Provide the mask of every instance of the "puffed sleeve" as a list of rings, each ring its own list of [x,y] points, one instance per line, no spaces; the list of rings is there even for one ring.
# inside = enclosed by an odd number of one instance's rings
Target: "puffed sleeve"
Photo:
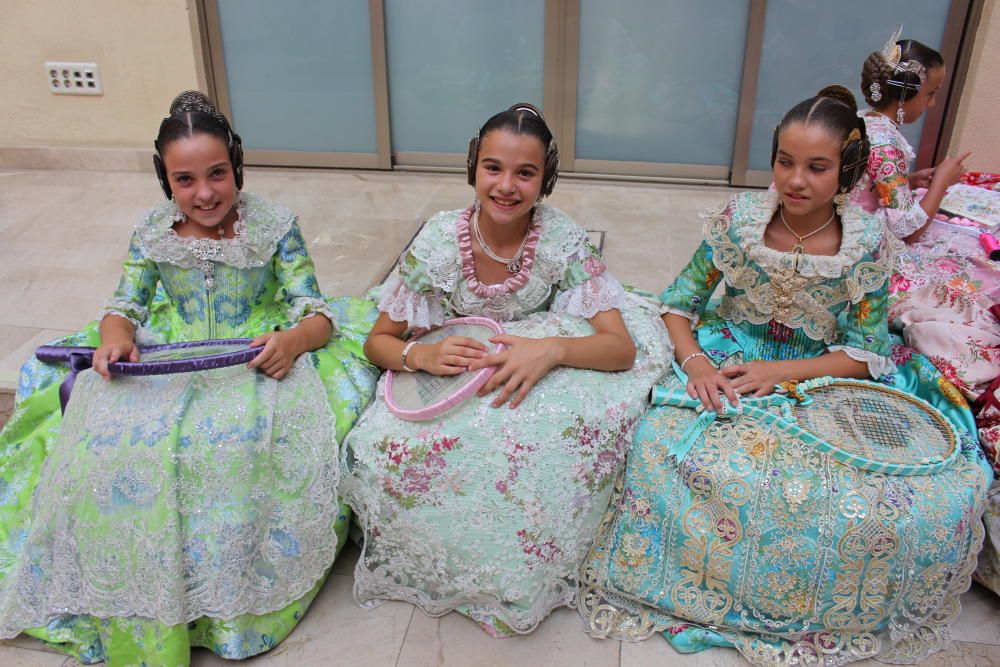
[[[309,255],[297,221],[293,222],[288,231],[278,242],[272,261],[273,269],[279,285],[274,298],[285,305],[287,322],[292,326],[311,316],[323,315],[335,326],[335,317],[320,291],[313,262]]]
[[[692,258],[674,281],[661,295],[661,314],[672,313],[691,319],[693,328],[703,315],[713,292],[722,278],[722,272],[714,265],[712,257],[713,250],[704,240],[696,250]]]
[[[552,306],[552,311],[590,319],[601,312],[622,308],[625,300],[625,292],[619,282],[606,269],[599,251],[585,234],[582,234],[579,248],[568,258],[566,270],[557,285],[557,295]]]
[[[886,211],[889,228],[897,238],[905,238],[925,225],[928,219],[928,215],[915,199],[908,181],[908,161],[904,152],[896,146],[887,144],[872,147],[869,162],[869,173],[874,183],[881,205]]]
[[[155,294],[159,273],[156,263],[143,255],[138,235],[133,232],[127,258],[123,264],[122,274],[117,288],[112,297],[106,301],[97,319],[101,320],[108,315],[115,315],[127,319],[137,328],[144,325],[149,315],[149,307]]]
[[[398,272],[390,277],[385,283],[377,310],[386,313],[394,322],[406,322],[411,327],[424,329],[442,324],[445,320],[445,311],[443,303],[443,295],[434,286],[428,273],[426,264],[419,259],[411,248],[401,257],[398,266]]]
[[[896,372],[896,367],[891,358],[891,345],[888,326],[888,281],[876,290],[867,294],[850,306],[845,320],[841,320],[845,326],[837,343],[828,348],[830,352],[843,351],[854,360],[866,363],[871,377],[875,379]]]

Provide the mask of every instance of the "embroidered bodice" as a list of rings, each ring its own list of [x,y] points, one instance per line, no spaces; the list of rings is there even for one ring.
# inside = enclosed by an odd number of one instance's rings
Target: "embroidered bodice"
[[[252,337],[278,327],[286,330],[304,318],[319,313],[335,320],[320,292],[315,273],[295,216],[288,210],[249,193],[241,194],[232,239],[198,239],[178,236],[172,228],[178,213],[177,205],[169,201],[147,212],[135,227],[119,286],[98,317],[114,313],[143,328],[143,337],[159,341]]]
[[[501,322],[519,319],[531,313],[549,309],[590,319],[599,312],[623,306],[624,292],[617,280],[607,271],[598,251],[581,228],[559,209],[541,204],[536,207],[534,223],[538,227],[537,240],[529,240],[522,274],[507,282],[513,289],[500,289],[501,286],[470,284],[469,276],[475,277],[467,225],[471,209],[440,212],[429,220],[400,261],[398,274],[387,280],[378,308],[396,321],[422,328],[438,325],[450,316],[486,316]]]
[[[857,206],[846,206],[842,216],[842,240],[838,254],[826,256],[780,252],[764,245],[764,232],[778,205],[778,194],[771,192],[738,193],[726,203],[704,213],[704,241],[674,283],[662,295],[663,311],[677,313],[697,322],[705,313],[710,297],[721,280],[726,286],[717,314],[730,323],[731,332],[743,348],[745,359],[795,359],[841,349],[853,358],[867,362],[874,378],[893,370],[887,324],[887,282],[899,242],[883,233],[883,221]]]
[[[871,144],[871,152],[866,170],[852,192],[852,199],[872,213],[881,206],[884,211],[889,228],[897,238],[904,238],[926,224],[928,217],[926,213],[915,199],[908,180],[909,166],[915,157],[913,149],[894,123],[889,118],[866,109],[858,113],[865,121],[867,134]]]

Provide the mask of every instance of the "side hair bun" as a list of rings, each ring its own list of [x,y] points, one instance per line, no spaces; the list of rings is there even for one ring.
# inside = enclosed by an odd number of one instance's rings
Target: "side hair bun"
[[[832,84],[826,86],[816,93],[816,97],[824,97],[836,100],[846,105],[853,113],[857,113],[858,109],[856,99],[852,92],[844,86],[839,84]]]

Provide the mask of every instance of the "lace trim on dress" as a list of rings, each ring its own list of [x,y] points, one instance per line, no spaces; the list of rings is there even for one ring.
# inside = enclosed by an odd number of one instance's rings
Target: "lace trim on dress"
[[[310,317],[318,315],[323,315],[329,320],[333,328],[331,335],[335,334],[338,330],[335,316],[329,305],[324,299],[312,297],[297,297],[293,299],[292,304],[287,316],[289,321],[293,326]]]
[[[144,217],[136,226],[142,252],[145,257],[157,262],[165,262],[185,269],[201,267],[203,253],[200,248],[207,240],[217,249],[211,260],[241,269],[264,266],[270,262],[279,242],[288,232],[297,219],[289,210],[250,193],[240,193],[237,202],[237,220],[234,226],[234,237],[230,239],[203,239],[179,236],[172,228],[179,210],[173,200],[147,212]]]
[[[659,312],[661,316],[668,313],[675,314],[688,319],[691,323],[691,327],[692,331],[696,328],[701,318],[695,313],[687,312],[672,306],[660,303],[660,307]]]
[[[852,360],[866,363],[868,365],[869,375],[876,380],[885,375],[893,374],[897,371],[897,367],[890,357],[882,356],[870,351],[848,346],[838,345],[833,345],[828,347],[828,352],[844,351]]]
[[[115,315],[128,320],[132,325],[138,329],[148,318],[149,313],[148,309],[129,299],[117,299],[113,298],[106,301],[102,309],[97,316],[97,321],[100,322],[106,315]]]
[[[561,313],[590,319],[600,312],[616,309],[620,310],[625,304],[625,292],[618,280],[609,273],[605,272],[599,276],[595,276],[574,288],[558,294],[552,306],[552,312]]]
[[[917,157],[914,150],[905,137],[891,120],[868,109],[858,111],[858,116],[864,119],[868,136],[874,151],[883,146],[895,148],[901,152],[908,163]],[[889,228],[896,237],[905,238],[925,225],[929,217],[917,201],[911,200],[912,205],[906,209],[891,207],[880,207],[884,212]],[[855,187],[854,192],[866,193],[874,188],[872,175],[866,171]]]
[[[791,328],[802,330],[809,338],[830,343],[837,339],[838,327],[834,307],[844,302],[857,303],[866,295],[881,288],[891,275],[894,258],[903,245],[898,240],[884,233],[881,219],[867,214],[857,205],[846,206],[843,216],[843,238],[840,250],[836,256],[820,256],[780,252],[763,246],[764,229],[776,210],[778,195],[772,192],[737,194],[726,203],[703,212],[705,239],[712,249],[713,264],[723,273],[725,281],[739,293],[726,293],[719,310],[720,316],[737,323],[746,321],[759,325],[774,320]],[[832,286],[828,280],[844,276]],[[866,252],[874,254],[873,258],[865,259]]]
[[[398,275],[393,274],[385,283],[380,300],[377,307],[380,312],[384,312],[395,322],[407,322],[411,327],[426,329],[443,324],[446,318],[440,297],[418,293],[406,286]]]
[[[872,146],[891,145],[901,150],[909,161],[915,159],[916,155],[911,145],[895,124],[888,118],[867,108],[859,111],[857,115],[865,121],[867,136]]]

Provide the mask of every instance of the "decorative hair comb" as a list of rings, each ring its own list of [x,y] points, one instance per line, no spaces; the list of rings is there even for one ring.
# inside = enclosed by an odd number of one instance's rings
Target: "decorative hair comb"
[[[898,42],[902,33],[902,25],[900,25],[884,46],[881,53],[884,59],[893,66],[896,73],[912,73],[916,75],[922,84],[926,81],[926,67],[917,61],[911,60],[900,62],[902,49]],[[893,82],[901,85],[901,82]]]
[[[188,90],[177,95],[171,103],[169,111],[169,116],[174,116],[185,113],[194,112],[199,112],[207,114],[219,121],[227,130],[230,130],[230,124],[224,115],[220,113],[205,94],[195,90]]]

